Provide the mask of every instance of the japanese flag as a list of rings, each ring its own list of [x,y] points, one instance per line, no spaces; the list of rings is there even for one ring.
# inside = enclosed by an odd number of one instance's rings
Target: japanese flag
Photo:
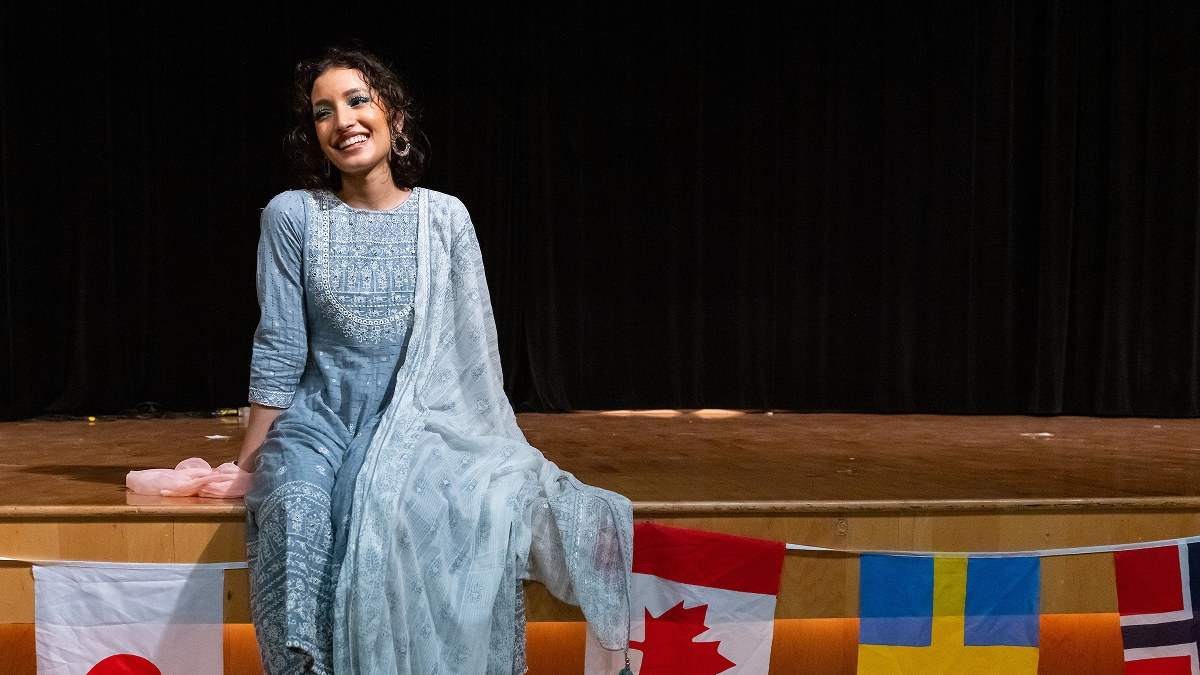
[[[638,675],[766,675],[769,666],[775,608],[785,550],[785,544],[720,534],[671,528],[643,522],[635,527],[631,614],[631,648],[629,654],[632,671]],[[624,666],[624,654],[604,650],[589,631],[585,675],[616,675]]]
[[[210,675],[223,673],[223,568],[185,565],[57,566],[35,565],[35,626],[38,675]]]

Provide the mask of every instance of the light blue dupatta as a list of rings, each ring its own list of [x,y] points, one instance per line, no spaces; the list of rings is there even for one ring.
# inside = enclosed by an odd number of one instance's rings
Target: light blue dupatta
[[[504,392],[494,322],[477,239],[466,208],[452,196],[424,190],[419,222],[416,309],[407,359],[398,374],[394,393],[352,484],[338,475],[350,507],[340,530],[334,623],[334,672],[341,674],[373,673],[510,675],[524,672],[524,619],[521,579],[539,579],[560,599],[579,604],[603,647],[616,650],[628,647],[628,580],[632,563],[632,511],[630,502],[618,494],[582,484],[527,444]]]

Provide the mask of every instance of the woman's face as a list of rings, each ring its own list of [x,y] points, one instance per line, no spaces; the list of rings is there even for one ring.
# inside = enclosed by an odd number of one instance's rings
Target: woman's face
[[[323,153],[343,175],[365,175],[375,171],[389,171],[388,160],[391,149],[391,130],[388,125],[387,112],[375,93],[370,90],[358,70],[334,67],[324,72],[314,81],[311,97],[316,135]]]

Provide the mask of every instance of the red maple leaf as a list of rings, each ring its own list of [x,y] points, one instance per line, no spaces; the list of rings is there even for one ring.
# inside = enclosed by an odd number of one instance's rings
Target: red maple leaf
[[[640,650],[643,654],[639,675],[717,675],[736,665],[717,652],[719,641],[695,643],[692,639],[709,629],[704,623],[708,605],[685,609],[682,601],[656,618],[646,608],[645,639],[639,642],[630,642],[630,647]]]

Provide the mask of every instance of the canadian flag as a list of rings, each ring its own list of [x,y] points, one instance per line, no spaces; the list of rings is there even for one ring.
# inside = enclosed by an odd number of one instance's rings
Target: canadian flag
[[[97,566],[35,565],[35,627],[38,675],[211,675],[223,672],[223,568],[203,565],[145,565]]]
[[[720,534],[672,528],[642,522],[635,527],[631,611],[630,666],[637,675],[766,675],[769,667],[775,609],[786,544]],[[624,654],[603,649],[589,631],[586,652],[586,675],[616,675],[624,666]]]

